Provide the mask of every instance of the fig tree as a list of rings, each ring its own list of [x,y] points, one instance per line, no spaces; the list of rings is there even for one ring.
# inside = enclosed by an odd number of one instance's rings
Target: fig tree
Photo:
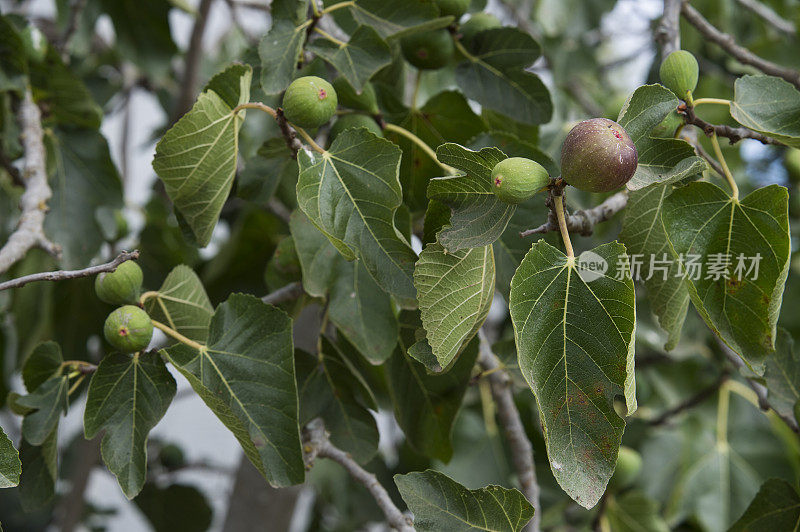
[[[618,490],[622,489],[630,485],[640,473],[642,468],[642,459],[640,454],[635,450],[625,446],[620,446],[615,469],[608,485],[608,489]]]
[[[530,198],[549,183],[550,179],[547,170],[538,163],[530,159],[519,157],[512,157],[499,162],[494,167],[491,174],[493,192],[498,199],[509,204],[518,204]]]
[[[691,52],[683,50],[678,50],[669,54],[663,61],[660,67],[660,77],[662,84],[673,92],[680,99],[686,100],[688,91],[694,91],[697,85],[699,76],[699,69],[697,61]]]
[[[378,136],[382,136],[382,130],[375,120],[371,117],[359,114],[345,114],[347,115],[340,116],[334,123],[330,130],[329,139],[331,143],[342,132],[347,129],[354,128],[365,128],[372,132]]]
[[[499,19],[493,15],[488,13],[476,13],[460,26],[459,31],[461,35],[461,40],[466,43],[469,44],[476,35],[481,32],[490,29],[502,27],[502,25]]]
[[[454,46],[450,32],[446,28],[433,31],[416,33],[402,39],[401,44],[403,55],[410,64],[421,70],[435,70],[447,65],[453,56]]]
[[[134,303],[138,300],[143,280],[142,269],[133,261],[126,261],[119,265],[115,271],[100,273],[95,280],[95,291],[98,298],[107,303],[115,305],[120,305]]]
[[[147,313],[139,307],[131,305],[125,305],[114,310],[107,318],[104,325],[104,335],[107,341],[115,348],[125,353],[136,352],[146,348],[150,342],[153,332],[153,324]]]
[[[372,83],[367,82],[364,86],[360,94],[356,91],[345,77],[341,76],[333,80],[333,86],[336,92],[340,105],[347,108],[357,110],[361,110],[371,114],[377,114],[381,111],[378,106],[376,93]]]
[[[614,121],[603,118],[596,118],[580,122],[568,134],[562,146],[561,155],[561,177],[569,184],[581,190],[589,192],[606,192],[614,190],[627,183],[637,170],[638,156],[635,146],[624,128]]]
[[[469,9],[470,0],[436,0],[436,4],[438,5],[441,16],[453,16],[456,21]]]
[[[338,103],[336,92],[332,85],[323,79],[315,76],[306,76],[294,80],[287,89],[283,98],[283,111],[288,121],[303,128],[316,128],[328,122],[334,114]]]

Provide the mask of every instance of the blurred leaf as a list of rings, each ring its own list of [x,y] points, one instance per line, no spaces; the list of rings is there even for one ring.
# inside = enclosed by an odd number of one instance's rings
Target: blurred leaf
[[[778,328],[777,333],[775,353],[767,357],[764,377],[766,384],[770,406],[783,416],[793,417],[795,404],[800,400],[800,360],[795,352],[793,338],[784,328]]]
[[[58,458],[57,437],[57,426],[47,437],[41,446],[34,446],[23,440],[20,446],[20,458],[22,465],[22,471],[19,486],[21,505],[26,512],[33,512],[41,509],[51,502],[55,494],[55,484],[58,477],[57,462]]]
[[[50,434],[55,430],[58,425],[59,419],[62,413],[66,413],[68,405],[67,393],[69,386],[69,380],[67,375],[53,375],[28,395],[20,397],[17,401],[19,405],[36,410],[36,412],[26,415],[22,424],[22,434],[26,441],[36,446],[42,445]]]
[[[212,521],[212,508],[206,497],[195,487],[179,484],[172,484],[163,488],[148,482],[134,501],[136,505],[145,516],[156,532],[173,532],[177,530],[184,532],[203,532],[210,529]]]
[[[635,491],[629,491],[618,497],[609,497],[605,510],[605,514],[613,532],[667,532],[671,529],[659,514],[658,504],[642,493]]]
[[[753,500],[738,521],[731,527],[729,532],[771,532],[777,530],[796,530],[800,521],[800,498],[794,486],[783,480],[775,479],[770,479],[763,484]]]
[[[59,344],[55,342],[50,341],[39,344],[26,359],[22,368],[22,376],[26,389],[30,392],[35,390],[46,381],[50,378],[58,374],[63,360]]]
[[[202,283],[194,271],[187,266],[181,265],[174,268],[166,278],[156,294],[147,300],[145,308],[152,318],[165,324],[190,339],[200,342],[205,342],[208,334],[208,327],[213,315],[214,310]]]
[[[796,148],[800,148],[800,92],[791,84],[783,79],[771,76],[743,76],[735,81],[735,96],[730,105],[731,116],[738,122],[746,127],[765,134]]]
[[[384,38],[397,38],[413,33],[447,27],[452,21],[452,17],[438,17],[439,11],[434,3],[423,0],[357,0],[350,9],[355,20],[363,25],[370,26],[378,32]]]
[[[324,38],[313,40],[306,48],[324,59],[345,76],[354,88],[360,92],[371,77],[378,71],[391,62],[390,48],[377,32],[369,26],[360,26],[351,36],[348,42],[341,45]]]

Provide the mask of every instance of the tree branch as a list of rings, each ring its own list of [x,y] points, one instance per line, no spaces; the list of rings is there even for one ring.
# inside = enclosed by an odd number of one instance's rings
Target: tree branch
[[[627,190],[623,190],[611,196],[598,205],[590,209],[584,210],[579,210],[567,216],[567,226],[569,231],[577,233],[583,236],[588,236],[592,234],[594,226],[611,218],[626,207],[628,200],[628,195]],[[557,223],[558,222],[550,217],[547,222],[536,228],[520,232],[520,237],[525,237],[535,234],[543,234],[560,230]],[[551,201],[549,197],[547,201]]]
[[[321,419],[317,418],[309,423],[303,430],[304,456],[307,466],[312,465],[316,457],[328,458],[340,464],[353,479],[367,488],[384,514],[390,526],[401,532],[414,532],[413,521],[399,510],[384,487],[380,484],[375,475],[365,470],[347,453],[333,445],[329,440]]]
[[[738,45],[732,36],[722,32],[714,26],[685,0],[681,9],[682,16],[691,24],[708,40],[718,45],[728,54],[744,64],[752,66],[767,74],[783,78],[800,89],[800,72],[782,66],[767,60]]]
[[[67,60],[68,54],[68,47],[70,41],[77,30],[81,15],[87,3],[87,0],[74,0],[70,9],[70,14],[67,26],[63,34],[54,45],[61,55],[63,59]]]
[[[303,149],[303,144],[297,136],[297,132],[290,126],[283,112],[282,108],[276,108],[276,120],[287,146],[292,152],[293,158],[297,158],[297,152]]]
[[[678,113],[683,115],[686,123],[700,128],[707,136],[711,137],[716,133],[717,137],[723,137],[728,138],[731,145],[736,143],[743,139],[747,138],[756,140],[766,145],[773,145],[784,146],[785,144],[773,138],[743,127],[733,127],[726,125],[714,125],[702,119],[696,115],[693,107],[690,107],[685,104],[680,104],[677,109]]]
[[[776,29],[784,33],[791,35],[796,35],[796,30],[795,25],[790,21],[783,18],[766,5],[756,0],[737,0],[741,5],[761,18]]]
[[[681,11],[681,6],[682,0],[664,0],[663,14],[657,27],[655,33],[655,39],[661,49],[661,55],[662,59],[667,57],[671,53],[680,49],[680,28],[679,24]]]
[[[43,228],[48,200],[53,196],[47,180],[46,161],[46,154],[43,142],[43,134],[40,111],[33,99],[30,88],[27,88],[19,108],[19,121],[22,132],[21,136],[24,149],[24,164],[23,177],[25,185],[25,191],[22,195],[20,202],[22,212],[17,227],[0,251],[0,274],[4,273],[15,263],[24,257],[31,248],[38,246],[56,256],[60,256],[60,248],[45,236]]]
[[[302,296],[304,292],[302,284],[299,282],[293,282],[278,289],[262,298],[262,302],[270,304],[277,304],[297,299]]]
[[[181,84],[181,91],[179,95],[174,117],[175,120],[190,110],[195,99],[196,95],[200,63],[203,53],[203,38],[210,9],[213,0],[201,0],[197,13],[185,59],[185,67]]]
[[[107,263],[78,270],[63,270],[37,273],[21,277],[0,283],[0,291],[8,289],[21,287],[29,283],[41,281],[55,281],[85,277],[105,272],[113,272],[121,264],[129,260],[136,260],[139,256],[138,250],[130,252],[122,252],[113,260]]]
[[[534,508],[534,516],[525,529],[534,532],[538,532],[540,528],[541,516],[541,506],[539,496],[539,489],[533,459],[533,450],[532,445],[526,434],[519,412],[514,402],[511,377],[508,372],[500,368],[498,361],[492,351],[484,330],[480,328],[479,332],[480,348],[478,363],[484,372],[490,372],[487,377],[490,383],[493,398],[496,404],[497,415],[503,427],[523,494]]]
[[[667,410],[653,419],[646,420],[650,426],[657,426],[662,425],[675,416],[686,410],[696,406],[715,394],[721,386],[729,377],[728,372],[723,372],[715,382],[708,386],[674,407]]]

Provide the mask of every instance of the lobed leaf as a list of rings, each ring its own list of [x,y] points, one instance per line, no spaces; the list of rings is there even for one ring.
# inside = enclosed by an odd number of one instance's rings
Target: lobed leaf
[[[792,147],[800,148],[800,91],[787,81],[777,77],[761,75],[757,76],[744,76],[736,80],[734,87],[734,98],[730,105],[731,116],[745,127],[772,137]]]
[[[342,74],[358,92],[362,91],[364,86],[374,74],[387,65],[391,63],[392,57],[389,46],[374,29],[368,26],[360,26],[351,36],[347,43],[339,44],[323,38],[314,40],[306,48],[321,57]]]
[[[258,51],[261,62],[261,76],[260,80],[262,89],[267,95],[274,95],[283,92],[294,78],[306,36],[306,27],[297,25],[289,20],[277,19],[259,43]]]
[[[797,530],[800,522],[800,496],[794,486],[784,480],[776,479],[770,479],[763,484],[753,500],[739,519],[734,523],[728,532],[771,532],[777,530]]]
[[[167,325],[189,339],[205,343],[208,333],[208,328],[214,312],[212,305],[201,281],[194,271],[186,265],[179,265],[173,269],[165,279],[157,293],[146,301],[145,309],[152,318]]]

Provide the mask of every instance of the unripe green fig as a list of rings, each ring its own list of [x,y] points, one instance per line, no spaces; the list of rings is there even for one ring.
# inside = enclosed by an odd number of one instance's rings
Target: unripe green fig
[[[299,273],[301,267],[294,240],[292,237],[284,237],[278,244],[272,258],[276,270],[281,273]]]
[[[636,147],[623,127],[614,121],[603,118],[596,118],[580,122],[568,134],[562,146],[561,157],[561,177],[569,184],[581,190],[589,192],[607,192],[617,189],[629,181],[636,171],[638,160]]]
[[[439,8],[441,16],[453,16],[457,23],[458,19],[469,9],[470,0],[435,0]]]
[[[635,450],[625,446],[620,446],[615,469],[608,485],[608,489],[615,490],[620,490],[630,485],[640,473],[642,468],[642,456]]]
[[[402,39],[401,44],[403,55],[410,64],[421,70],[433,70],[441,68],[449,63],[454,54],[454,46],[451,35],[446,28],[427,32],[416,33]]]
[[[511,204],[518,204],[530,198],[548,184],[550,180],[548,173],[544,167],[532,160],[520,157],[512,157],[499,162],[494,167],[491,174],[492,184],[492,190],[496,197],[502,201]]]
[[[134,303],[138,300],[139,294],[142,286],[143,278],[142,269],[133,261],[126,261],[119,265],[115,271],[100,273],[95,280],[95,291],[98,298],[107,303],[114,305],[120,305]]]
[[[461,40],[466,43],[470,43],[475,36],[479,33],[486,30],[501,27],[502,25],[499,19],[492,14],[480,12],[473,15],[465,22],[460,26],[459,31],[461,35]]]
[[[342,132],[347,129],[354,128],[366,128],[378,136],[383,136],[381,128],[373,118],[365,115],[357,114],[348,114],[339,117],[334,123],[330,130],[329,139],[331,143]]]
[[[340,76],[333,81],[333,86],[337,94],[337,97],[341,106],[351,109],[364,111],[370,114],[378,114],[380,111],[377,101],[377,97],[374,86],[368,82],[364,85],[360,95],[344,76]]]
[[[688,91],[694,91],[697,85],[699,77],[699,67],[696,59],[690,52],[683,50],[678,50],[671,53],[665,58],[660,67],[660,78],[663,85],[669,89],[679,98],[686,100]]]
[[[784,157],[784,166],[787,171],[789,179],[794,183],[800,182],[800,149],[788,148]]]
[[[676,110],[672,110],[651,132],[651,136],[658,138],[673,138],[678,127],[684,123],[683,118],[678,114]]]
[[[127,305],[116,309],[107,318],[104,325],[104,335],[107,341],[114,347],[124,353],[133,353],[146,348],[150,342],[153,334],[153,324],[147,313],[139,307],[131,305]]]
[[[306,76],[294,80],[287,89],[283,98],[283,111],[288,121],[303,128],[316,128],[328,122],[335,113],[338,103],[336,92],[332,85],[325,80],[315,76]]]
[[[174,444],[166,444],[160,449],[158,457],[160,463],[168,470],[172,471],[180,468],[186,464],[185,454],[181,448]]]

